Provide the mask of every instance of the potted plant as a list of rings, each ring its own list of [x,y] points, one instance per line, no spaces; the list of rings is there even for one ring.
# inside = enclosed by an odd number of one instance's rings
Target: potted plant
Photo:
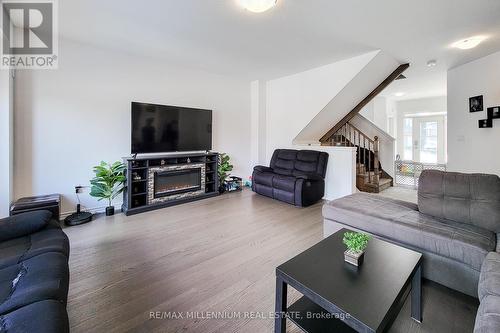
[[[118,161],[110,164],[103,161],[92,169],[96,176],[90,181],[91,187],[90,195],[97,198],[100,201],[104,199],[108,199],[108,205],[106,208],[106,216],[114,215],[114,206],[112,206],[112,200],[118,196],[124,190],[126,178],[124,172],[126,168],[124,164]]]
[[[356,266],[358,266],[363,262],[364,252],[368,244],[368,242],[371,237],[367,234],[352,232],[345,232],[343,239],[343,243],[346,245],[347,249],[344,254],[345,261]]]
[[[233,170],[233,166],[230,162],[230,158],[227,154],[223,153],[221,153],[218,158],[219,158],[218,168],[219,188],[219,193],[221,193],[225,192],[225,183],[226,179],[229,175],[229,172]]]

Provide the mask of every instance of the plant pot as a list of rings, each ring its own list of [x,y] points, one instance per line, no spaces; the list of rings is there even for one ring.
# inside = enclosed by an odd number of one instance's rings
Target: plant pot
[[[349,250],[346,250],[344,253],[344,258],[346,262],[355,266],[359,266],[362,264],[365,252],[353,252]]]
[[[225,185],[220,185],[219,188],[219,193],[222,194],[226,191]]]
[[[106,216],[113,216],[115,212],[114,206],[108,206],[110,207],[106,207]]]

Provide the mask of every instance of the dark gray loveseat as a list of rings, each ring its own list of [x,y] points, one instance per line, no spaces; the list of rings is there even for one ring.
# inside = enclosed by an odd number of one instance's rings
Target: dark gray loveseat
[[[423,276],[431,280],[469,295],[476,297],[481,266],[488,252],[497,250],[497,236],[500,231],[500,178],[495,175],[448,173],[437,171],[424,171],[420,178],[418,196],[418,205],[367,194],[359,193],[326,203],[323,207],[323,213],[326,233],[334,231],[336,225],[366,232],[386,240],[423,253],[424,257]]]
[[[48,211],[35,211],[20,214],[0,220],[0,332],[12,333],[19,332],[37,332],[58,333],[70,332],[66,308],[69,280],[68,258],[69,254],[69,243],[68,239],[59,226],[58,222],[52,219],[52,213]]]
[[[311,205],[322,199],[325,189],[325,179],[328,161],[328,153],[310,150],[278,149],[274,151],[269,167],[265,166],[255,166],[252,178],[252,190],[257,193],[291,204],[301,207]]]

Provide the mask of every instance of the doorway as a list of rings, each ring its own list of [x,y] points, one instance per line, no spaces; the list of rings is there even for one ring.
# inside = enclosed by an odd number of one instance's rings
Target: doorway
[[[445,131],[446,125],[446,115],[424,116],[406,116],[403,120],[403,129],[404,159],[417,162],[430,164],[445,163],[446,159],[446,135]]]

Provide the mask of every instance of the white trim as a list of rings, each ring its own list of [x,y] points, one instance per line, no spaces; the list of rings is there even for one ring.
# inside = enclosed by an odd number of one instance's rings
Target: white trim
[[[87,212],[89,212],[93,214],[100,213],[104,213],[107,206],[96,206],[98,207],[84,208],[83,207],[82,211]],[[61,212],[60,217],[60,221],[62,221],[68,216],[74,213],[75,213],[75,211],[71,211],[69,212]],[[115,213],[117,210],[117,206],[118,208],[120,213],[121,211],[122,202],[118,202],[113,204],[114,208],[115,206]]]

